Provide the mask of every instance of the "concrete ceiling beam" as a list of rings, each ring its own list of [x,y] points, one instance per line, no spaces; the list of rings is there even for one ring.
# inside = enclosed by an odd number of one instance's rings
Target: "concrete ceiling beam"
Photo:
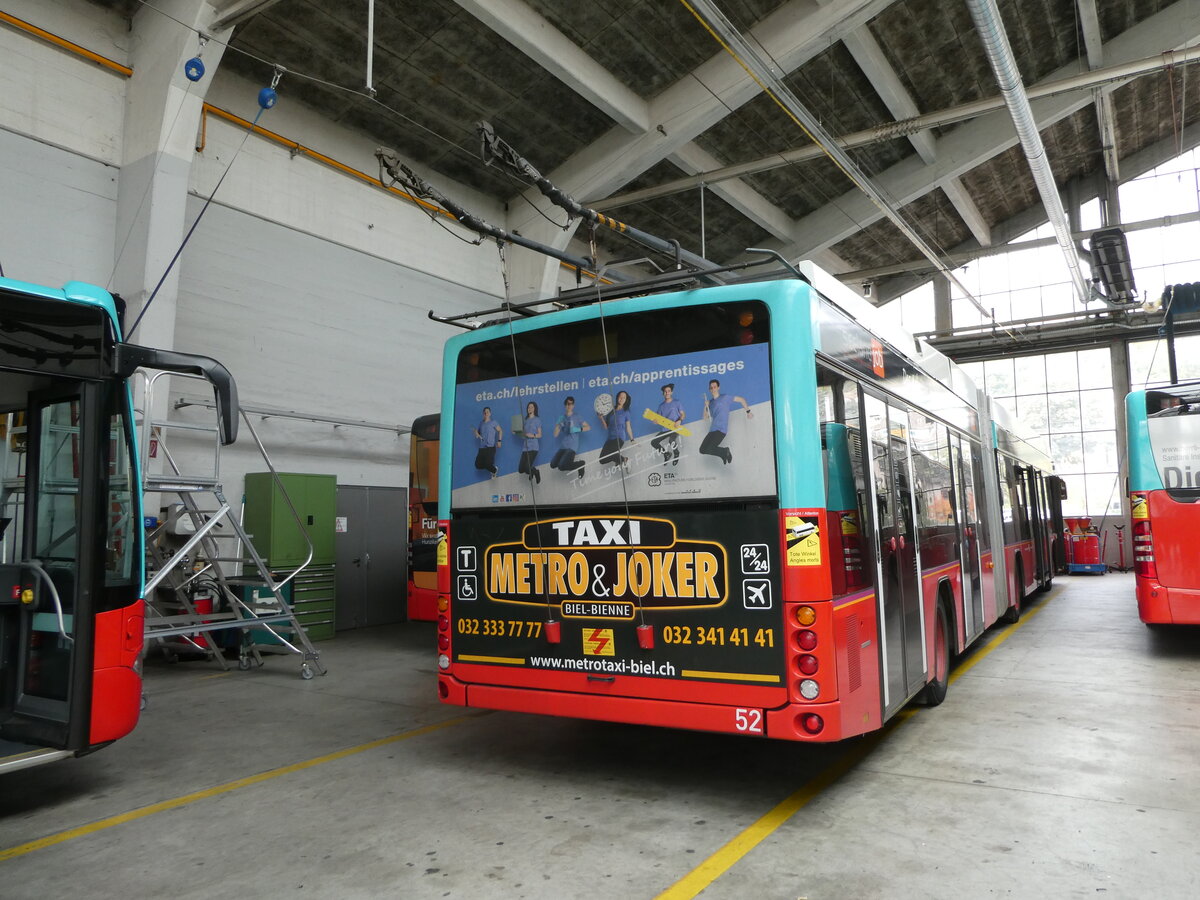
[[[958,177],[1017,144],[1017,136],[1007,112],[996,112],[978,118],[953,130],[937,143],[938,163],[929,166],[917,157],[909,157],[880,174],[875,181],[902,206],[912,202],[951,178]],[[878,220],[882,215],[864,194],[854,190],[797,221],[793,241],[778,248],[787,258],[808,258],[818,250],[834,245]],[[1200,18],[1187,3],[1177,2],[1111,40],[1104,48],[1105,56],[1113,65],[1164,52],[1164,48],[1179,49],[1200,36]],[[1063,94],[1034,101],[1032,110],[1041,130],[1075,113],[1092,101],[1076,94]],[[1039,84],[1061,79],[1078,71],[1074,62],[1053,72]]]
[[[235,27],[255,15],[265,11],[276,4],[280,0],[209,0],[218,15],[210,25],[211,31],[218,32]]]
[[[553,25],[521,0],[454,0],[457,4],[572,90],[608,116],[629,133],[642,134],[651,128],[649,105]]]
[[[865,26],[843,37],[843,43],[880,98],[897,121],[920,115],[920,110],[868,28]],[[942,186],[945,194],[975,238],[982,244],[990,243],[990,228],[959,178],[949,178]],[[937,154],[935,141],[931,133],[922,130],[906,136],[925,164],[936,164]]]
[[[738,181],[725,181],[704,188],[716,195],[777,239],[785,239],[791,236],[793,224],[791,217],[744,182]],[[720,163],[716,159],[693,142],[684,146],[670,156],[669,160],[683,170],[690,173],[704,171]]]
[[[762,92],[760,87],[730,55],[720,49],[710,59],[655,97],[649,104],[651,128],[643,134],[631,136],[625,129],[612,129],[551,173],[551,180],[576,196],[603,197],[635,178],[700,135]],[[847,0],[824,8],[809,0],[792,0],[762,21],[750,33],[784,73],[791,72],[890,5],[893,0]]]
[[[1007,243],[1015,236],[1024,234],[1047,222],[1044,206],[1037,203],[992,228],[997,244],[977,248],[960,243],[947,257],[954,265],[963,265],[981,257],[1051,245],[1054,238],[1031,239],[1014,244]],[[932,277],[927,259],[914,259],[894,265],[852,270],[848,266],[839,277],[852,288],[862,281],[889,279],[876,293],[875,302],[881,305],[921,285]],[[1171,135],[1125,158],[1122,166],[1128,183],[1155,169],[1179,155],[1178,139]],[[1133,222],[1114,222],[1129,233],[1200,220],[1200,212]],[[1089,174],[1080,177],[1076,186],[1078,201],[1083,205],[1101,195],[1108,187],[1108,182]],[[1200,130],[1188,134],[1184,147],[1185,152],[1200,145]],[[1074,233],[1076,240],[1085,240],[1091,236],[1091,231]]]
[[[760,93],[761,87],[725,50],[718,50],[712,57],[649,102],[650,129],[639,135],[617,125],[547,175],[559,188],[577,197],[604,197],[691,143],[694,139]],[[751,34],[783,73],[791,72],[890,6],[893,0],[846,0],[823,8],[813,0],[791,0],[754,27]],[[526,254],[516,260],[510,271],[515,291],[544,296],[555,285],[556,267]],[[555,247],[565,247],[573,232],[548,226],[536,211],[528,213],[519,204],[521,218],[512,217],[509,228]],[[547,202],[534,190],[524,196],[540,210]]]
[[[1094,93],[1094,101],[1099,129],[1099,138],[1107,176],[1110,181],[1119,182],[1119,162],[1115,131],[1115,117],[1111,99],[1111,90],[1097,89]],[[1077,5],[1089,69],[1098,69],[1104,65],[1104,55],[1101,32],[1095,0],[1078,0]]]

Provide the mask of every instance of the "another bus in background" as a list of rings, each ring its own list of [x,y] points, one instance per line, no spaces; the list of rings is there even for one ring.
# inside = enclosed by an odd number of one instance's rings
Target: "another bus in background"
[[[428,414],[413,421],[410,437],[409,478],[409,530],[407,591],[407,619],[417,621],[434,621],[438,613],[437,567],[440,538],[437,522],[438,484],[438,459],[440,414]]]
[[[1048,590],[1054,574],[1064,569],[1062,501],[1065,496],[1065,486],[1061,479],[1051,474],[1049,457],[1020,436],[1014,417],[1004,408],[989,400],[988,407],[992,423],[1001,501],[1001,516],[1005,547],[1005,565],[1015,597],[1023,598],[1036,590]],[[1019,615],[1019,603],[1006,610],[1005,621],[1014,622]]]
[[[951,660],[1001,617],[1015,621],[1025,595],[1050,584],[1054,491],[1046,486],[1050,459],[1013,435],[1010,423],[957,366],[927,345],[884,325],[873,306],[814,268],[803,275],[662,293],[621,285],[560,296],[562,309],[494,323],[451,339],[446,347],[443,413],[454,421],[442,445],[439,520],[450,547],[440,583],[449,609],[438,618],[440,696],[452,704],[809,741],[834,741],[877,729],[913,698],[937,705],[946,695]],[[486,405],[499,421],[523,419],[524,444],[496,453],[493,472],[477,469],[472,431]]]
[[[1200,381],[1131,392],[1126,399],[1127,430],[1133,550],[1139,618],[1148,625],[1173,624],[1200,624],[1200,557],[1194,544],[1200,531]]]
[[[236,391],[227,371],[211,359],[123,343],[118,300],[99,288],[74,281],[57,290],[0,277],[0,434],[0,773],[90,752],[129,733],[138,720],[142,691],[140,661],[143,639],[144,562],[142,496],[128,379],[139,366],[206,376],[216,387],[222,442],[231,443],[236,433]]]

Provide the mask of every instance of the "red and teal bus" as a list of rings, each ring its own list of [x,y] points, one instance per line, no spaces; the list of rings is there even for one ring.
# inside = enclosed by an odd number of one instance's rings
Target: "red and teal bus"
[[[235,435],[236,393],[228,373],[211,359],[123,344],[118,303],[104,290],[75,281],[58,290],[0,277],[0,472],[0,773],[89,752],[128,734],[138,719],[142,690],[140,660],[143,638],[144,559],[142,501],[128,379],[139,366],[206,375],[216,386],[225,443]]]
[[[1050,584],[1055,487],[1047,479],[1051,461],[1024,441],[959,368],[928,346],[879,323],[877,310],[816,269],[806,275],[626,297],[627,285],[558,298],[556,310],[495,321],[448,341],[444,358],[439,525],[447,535],[438,624],[440,697],[450,704],[811,741],[835,741],[876,729],[915,697],[936,705],[945,697],[951,660],[1000,618],[1016,619],[1024,596]]]
[[[1181,624],[1200,624],[1200,560],[1191,543],[1200,525],[1200,381],[1131,392],[1126,399],[1127,435],[1133,547],[1138,610],[1141,620],[1148,625]]]
[[[437,524],[438,482],[438,453],[440,430],[440,415],[435,413],[418,417],[412,424],[410,435],[409,478],[409,521],[407,596],[407,618],[411,621],[434,621],[438,616],[437,558],[440,540]]]

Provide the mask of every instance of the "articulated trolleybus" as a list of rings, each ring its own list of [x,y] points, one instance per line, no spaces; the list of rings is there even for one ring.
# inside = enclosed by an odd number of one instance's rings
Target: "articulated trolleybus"
[[[1200,381],[1129,393],[1126,404],[1133,549],[1138,610],[1141,620],[1148,625],[1179,624],[1200,624],[1200,558],[1195,549],[1196,536],[1200,528]]]
[[[55,290],[0,277],[0,425],[2,429],[0,507],[0,773],[89,752],[127,734],[136,723],[140,709],[144,571],[142,502],[128,379],[139,366],[206,375],[216,385],[224,442],[233,440],[236,396],[227,372],[211,359],[121,343],[120,317],[114,297],[99,288],[76,282]]]
[[[1046,457],[1018,439],[963,372],[927,345],[873,328],[875,309],[815,268],[808,275],[622,298],[583,304],[578,292],[556,298],[564,309],[491,323],[448,341],[444,361],[439,522],[442,531],[439,696],[451,704],[810,741],[835,741],[878,728],[911,699],[942,702],[951,659],[1000,617],[1015,620],[1024,596],[1050,583],[1052,556],[1051,512],[1057,497]]]

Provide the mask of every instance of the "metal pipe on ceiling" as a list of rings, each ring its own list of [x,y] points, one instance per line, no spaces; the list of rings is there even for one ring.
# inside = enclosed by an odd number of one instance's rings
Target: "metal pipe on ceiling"
[[[1082,302],[1086,304],[1094,298],[1092,289],[1083,274],[1069,224],[1033,113],[997,7],[994,0],[967,0],[976,28],[1008,109],[1058,244],[1063,253],[1073,283]]]
[[[690,190],[703,183],[710,185],[722,181],[754,174],[824,156],[821,147],[807,145],[801,148],[676,179],[653,187],[605,198],[594,198],[584,202],[610,209]],[[1200,59],[1200,45],[1084,72],[1030,87],[1026,91],[1028,98],[1034,100],[1082,90],[1092,90],[1102,85],[1125,81]],[[998,96],[974,101],[855,132],[835,139],[843,148],[849,149],[907,136],[922,131],[951,125],[1005,108],[1004,97]]]

